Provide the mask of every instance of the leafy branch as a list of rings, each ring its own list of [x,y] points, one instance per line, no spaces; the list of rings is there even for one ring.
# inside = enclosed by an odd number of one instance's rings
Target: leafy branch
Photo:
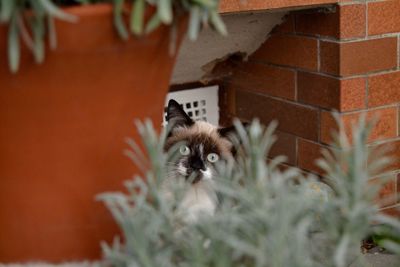
[[[220,197],[218,212],[213,216],[205,216],[198,223],[190,224],[183,223],[176,208],[182,198],[182,193],[188,185],[178,180],[175,185],[175,197],[166,199],[162,193],[162,181],[172,177],[166,177],[164,169],[172,159],[174,151],[162,152],[166,131],[158,138],[149,121],[139,125],[139,131],[146,147],[145,153],[137,149],[137,145],[131,145],[133,158],[148,158],[150,169],[141,177],[136,177],[127,184],[128,193],[107,193],[100,196],[111,212],[122,231],[124,241],[117,237],[112,245],[102,243],[105,266],[213,266],[224,267],[255,266],[280,267],[285,266],[298,267],[347,266],[355,260],[361,260],[359,247],[362,239],[374,232],[381,233],[381,242],[394,252],[400,253],[399,239],[400,225],[398,221],[380,213],[375,200],[381,183],[370,184],[369,179],[381,171],[390,162],[382,149],[373,152],[366,146],[367,136],[372,126],[363,119],[354,127],[351,142],[346,138],[341,124],[334,149],[324,152],[324,157],[317,162],[325,171],[331,187],[310,176],[306,177],[296,168],[281,170],[279,166],[283,159],[277,158],[267,162],[268,153],[275,139],[273,132],[277,125],[273,124],[266,128],[255,120],[247,130],[238,122],[234,122],[243,147],[235,164],[228,162],[219,164],[215,187]]]
[[[189,15],[188,35],[191,40],[196,40],[202,27],[210,26],[223,36],[227,34],[225,26],[218,12],[218,8],[219,0],[102,0],[12,0],[0,0],[0,23],[8,23],[8,56],[9,68],[12,73],[16,73],[19,70],[21,41],[30,49],[34,56],[35,62],[39,64],[43,62],[45,55],[45,38],[47,34],[51,49],[55,49],[57,44],[56,37],[56,31],[54,25],[54,19],[58,19],[69,22],[78,22],[78,18],[64,11],[61,7],[76,4],[92,4],[104,2],[113,4],[113,17],[115,28],[122,39],[127,40],[131,34],[136,35],[148,34],[152,32],[163,24],[176,27],[178,21],[182,16]],[[151,18],[147,22],[145,19],[145,13],[148,7],[153,7],[155,11]],[[129,19],[125,20],[124,15],[128,9]]]

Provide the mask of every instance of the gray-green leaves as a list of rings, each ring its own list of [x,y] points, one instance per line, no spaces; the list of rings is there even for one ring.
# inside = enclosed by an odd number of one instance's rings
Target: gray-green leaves
[[[133,34],[143,34],[143,28],[145,28],[144,33],[150,33],[161,24],[170,25],[180,19],[181,15],[188,14],[189,16],[189,23],[187,31],[188,35],[191,40],[196,40],[202,27],[210,26],[222,35],[226,35],[227,33],[225,26],[218,12],[218,6],[219,0],[132,0],[132,2],[128,1],[127,2],[132,4],[132,7],[130,17],[130,29]],[[156,11],[152,18],[145,25],[144,18],[144,13],[146,10],[146,5],[155,7]],[[124,2],[119,0],[114,0],[114,3]],[[125,37],[125,33],[120,33],[123,38]],[[119,9],[118,4],[114,7]]]
[[[122,12],[123,12],[124,0],[113,0],[114,4],[113,15],[114,13],[114,26],[115,26],[118,33],[122,39],[126,40],[129,38],[129,34],[125,26],[123,19]]]
[[[137,177],[127,184],[128,194],[120,193],[103,194],[102,198],[122,230],[123,238],[117,238],[111,246],[103,243],[104,258],[108,266],[172,266],[265,267],[346,267],[358,256],[361,239],[374,232],[379,233],[385,246],[395,252],[400,253],[400,223],[380,213],[374,202],[377,190],[367,190],[370,186],[369,177],[376,174],[365,162],[382,168],[388,162],[382,160],[385,156],[381,153],[371,153],[365,145],[370,127],[362,119],[359,125],[353,129],[352,147],[342,131],[333,151],[326,152],[324,158],[320,160],[320,166],[326,171],[334,190],[312,177],[304,177],[299,169],[280,170],[277,165],[283,161],[276,158],[267,162],[266,158],[275,139],[272,134],[277,124],[264,127],[256,120],[247,128],[235,121],[237,135],[243,147],[239,150],[236,162],[221,163],[214,181],[221,200],[215,216],[204,216],[203,220],[193,224],[180,223],[176,207],[182,199],[182,191],[167,200],[162,192],[163,181],[172,181],[177,190],[181,188],[178,177],[169,177],[164,170],[170,165],[167,155],[162,148],[165,142],[166,130],[159,138],[148,122],[138,125],[140,134],[144,142],[150,164],[142,164],[143,153],[136,144],[130,143],[132,159],[141,166],[151,166],[141,179]],[[386,229],[372,227],[377,222],[384,224]]]
[[[8,59],[10,71],[14,73],[18,71],[20,59],[20,44],[19,37],[18,18],[19,14],[16,12],[14,12],[11,19],[10,24],[8,35]]]
[[[146,3],[145,0],[135,0],[133,10],[131,13],[130,27],[132,32],[135,34],[139,35],[143,33],[144,15]]]
[[[108,2],[113,4],[113,20],[115,28],[119,35],[123,40],[127,40],[131,34],[138,35],[150,33],[156,29],[162,24],[176,26],[178,21],[188,14],[190,18],[188,29],[188,34],[191,40],[196,40],[202,27],[210,26],[222,35],[226,35],[226,31],[225,26],[218,12],[218,6],[219,0],[107,0],[103,1],[95,0],[79,0],[75,1],[61,0],[0,0],[0,23],[8,23],[9,28],[8,39],[8,59],[10,71],[14,73],[18,71],[20,59],[21,41],[30,49],[34,57],[36,63],[43,63],[45,55],[45,46],[46,35],[48,35],[49,47],[53,49],[57,46],[55,23],[54,25],[54,19],[58,19],[70,22],[77,22],[78,18],[62,10],[59,5],[76,3],[85,4],[94,4],[98,2]],[[145,15],[149,7],[155,8],[154,14],[146,21]],[[129,11],[130,18],[127,26],[123,15]],[[175,38],[171,38],[172,48],[175,42]]]
[[[62,20],[71,22],[75,22],[77,21],[77,17],[74,16],[65,12],[60,9],[50,0],[38,0],[39,5],[45,9],[46,13],[52,16]],[[32,2],[36,2],[35,0],[31,0]]]
[[[20,1],[0,0],[0,22],[9,24],[8,31],[8,56],[9,68],[12,73],[16,73],[19,69],[21,54],[21,40],[31,51],[34,57],[36,63],[41,63],[44,61],[45,53],[45,37],[47,32],[49,35],[50,47],[54,49],[57,43],[54,25],[52,18],[56,18],[71,22],[76,22],[78,18],[61,10],[50,0],[26,0]],[[33,11],[30,15],[28,11]]]
[[[4,0],[0,0],[0,22],[5,22],[10,21],[11,18],[13,14],[14,9],[16,5],[15,1]]]

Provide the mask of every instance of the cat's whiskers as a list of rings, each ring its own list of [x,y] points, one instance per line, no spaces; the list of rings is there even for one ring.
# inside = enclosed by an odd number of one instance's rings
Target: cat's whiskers
[[[186,176],[187,174],[187,168],[183,166],[184,165],[180,162],[178,165],[177,170],[180,174]]]

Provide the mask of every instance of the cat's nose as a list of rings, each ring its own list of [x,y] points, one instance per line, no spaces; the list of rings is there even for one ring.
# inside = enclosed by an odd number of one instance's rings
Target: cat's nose
[[[204,170],[206,169],[204,164],[202,160],[200,159],[193,159],[195,160],[191,160],[190,165],[190,167],[194,170]]]

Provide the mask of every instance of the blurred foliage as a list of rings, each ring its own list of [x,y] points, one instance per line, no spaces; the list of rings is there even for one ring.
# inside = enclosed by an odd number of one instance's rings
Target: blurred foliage
[[[188,35],[191,40],[196,40],[200,30],[204,26],[210,26],[222,35],[226,35],[226,28],[218,12],[218,6],[219,0],[101,0],[0,0],[0,23],[8,23],[9,27],[7,40],[8,44],[8,60],[10,70],[14,73],[19,70],[21,40],[32,52],[37,63],[42,63],[45,56],[45,38],[47,35],[50,48],[55,49],[57,45],[56,31],[54,24],[54,18],[70,22],[77,22],[78,18],[64,11],[60,7],[79,4],[112,3],[114,7],[114,24],[121,38],[125,40],[129,38],[130,32],[136,35],[147,34],[155,30],[162,24],[171,25],[173,30],[172,33],[176,32],[177,20],[183,16],[189,13]],[[154,6],[156,11],[148,21],[145,21],[145,14],[147,6]],[[129,14],[129,22],[125,23],[123,17],[127,10]],[[174,34],[171,42],[174,42]]]
[[[242,266],[289,267],[344,267],[355,261],[362,261],[360,254],[360,242],[368,235],[381,233],[382,240],[392,252],[400,253],[400,247],[398,243],[400,222],[381,213],[375,200],[381,184],[368,182],[370,178],[381,172],[390,161],[382,148],[372,151],[365,145],[371,127],[362,118],[357,126],[353,128],[352,140],[348,140],[341,124],[339,133],[335,135],[335,149],[323,151],[324,157],[317,162],[325,172],[328,186],[311,176],[306,177],[296,168],[281,170],[278,165],[285,160],[281,157],[267,161],[267,155],[275,140],[273,133],[276,125],[272,124],[266,128],[255,121],[246,129],[237,121],[235,125],[243,148],[235,163],[221,162],[218,166],[218,176],[215,180],[215,187],[221,201],[215,216],[204,216],[198,223],[184,224],[178,208],[184,192],[190,184],[178,179],[174,183],[175,202],[165,198],[161,189],[166,178],[166,170],[176,155],[174,148],[165,153],[163,149],[167,134],[165,128],[159,137],[149,121],[137,125],[147,153],[143,153],[133,140],[128,141],[131,148],[127,153],[140,167],[150,166],[148,170],[143,170],[144,177],[136,176],[125,184],[128,192],[105,193],[99,196],[110,210],[123,235],[122,240],[117,236],[111,246],[103,242],[104,266],[129,266],[236,267]]]
[[[378,225],[376,229],[375,228],[371,237],[373,242],[379,246],[389,250],[389,251],[392,250],[397,251],[400,247],[400,229],[392,226],[390,225]]]

